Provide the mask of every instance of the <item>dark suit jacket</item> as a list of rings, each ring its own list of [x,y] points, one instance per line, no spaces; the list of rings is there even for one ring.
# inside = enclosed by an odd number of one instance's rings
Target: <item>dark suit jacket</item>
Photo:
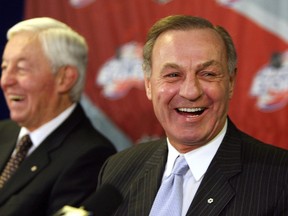
[[[43,142],[21,165],[15,173],[0,191],[0,216],[39,216],[50,215],[65,205],[68,204],[75,206],[78,204],[96,188],[98,174],[101,166],[107,157],[116,152],[115,148],[105,137],[95,130],[83,111],[79,104],[66,121],[61,124],[57,129],[46,138]],[[3,170],[14,148],[20,129],[19,125],[9,120],[7,120],[0,123],[0,171]]]
[[[189,209],[187,215],[192,216],[260,216],[288,216],[288,151],[283,150],[270,145],[266,145],[238,130],[229,120],[227,133],[208,169]],[[99,175],[99,187],[104,184],[111,184],[117,188],[125,199],[116,211],[115,215],[124,216],[144,216],[149,215],[150,210],[160,185],[167,158],[167,144],[165,140],[159,140],[157,141],[141,144],[121,152],[108,159]]]

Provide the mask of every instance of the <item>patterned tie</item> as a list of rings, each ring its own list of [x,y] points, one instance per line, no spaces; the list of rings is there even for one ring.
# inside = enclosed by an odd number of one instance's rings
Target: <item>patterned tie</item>
[[[150,216],[180,216],[182,211],[183,191],[183,176],[187,171],[189,168],[184,156],[179,156],[176,160],[176,162],[173,169],[172,174],[165,179],[163,181],[158,192],[153,204],[150,214]]]
[[[0,187],[1,189],[8,180],[14,173],[26,156],[27,153],[29,149],[32,145],[29,135],[24,135],[19,142],[16,147],[16,152],[11,157],[3,171],[0,177]]]

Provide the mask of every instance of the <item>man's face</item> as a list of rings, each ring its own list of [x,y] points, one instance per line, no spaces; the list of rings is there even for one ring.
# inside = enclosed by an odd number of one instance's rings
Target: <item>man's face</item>
[[[219,35],[211,29],[196,29],[184,31],[175,30],[162,33],[157,39],[152,52],[152,74],[150,79],[145,78],[146,93],[148,97],[152,102],[156,116],[163,127],[172,145],[181,152],[186,152],[198,147],[204,145],[212,139],[220,132],[224,125],[228,110],[228,104],[233,92],[235,76],[229,76],[227,65],[227,59],[224,44]]]
[[[56,89],[56,76],[52,74],[50,63],[44,54],[42,48],[38,39],[37,39],[29,33],[21,33],[10,39],[6,45],[3,55],[1,84],[8,107],[9,107],[11,119],[26,127],[31,130],[33,130],[50,120],[56,115],[54,110],[57,105],[58,97]]]

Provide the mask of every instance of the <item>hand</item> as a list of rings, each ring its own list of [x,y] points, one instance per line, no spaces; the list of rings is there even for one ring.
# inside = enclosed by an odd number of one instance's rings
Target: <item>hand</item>
[[[67,206],[65,206],[58,211],[52,216],[92,216],[92,214],[85,210],[81,207],[82,208],[77,208],[69,206],[65,205]]]

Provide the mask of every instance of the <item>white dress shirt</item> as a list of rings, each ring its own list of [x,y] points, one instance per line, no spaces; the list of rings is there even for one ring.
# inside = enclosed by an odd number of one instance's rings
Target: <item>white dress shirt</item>
[[[187,162],[189,167],[189,171],[184,175],[183,192],[182,216],[185,216],[199,187],[200,184],[209,166],[221,143],[223,139],[227,129],[227,119],[223,128],[219,134],[215,138],[205,145],[187,153],[183,154]],[[171,144],[167,137],[168,149],[168,156],[166,165],[165,170],[163,175],[163,179],[171,174],[176,159],[180,154]]]

